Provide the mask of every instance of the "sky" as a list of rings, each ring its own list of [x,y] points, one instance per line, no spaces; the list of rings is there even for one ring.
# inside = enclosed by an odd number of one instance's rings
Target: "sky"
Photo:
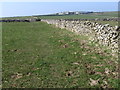
[[[50,14],[59,12],[70,11],[93,11],[97,12],[108,11],[118,11],[118,2],[2,2],[0,6],[1,6],[1,12],[0,17],[7,17],[20,16],[24,16],[39,15]]]

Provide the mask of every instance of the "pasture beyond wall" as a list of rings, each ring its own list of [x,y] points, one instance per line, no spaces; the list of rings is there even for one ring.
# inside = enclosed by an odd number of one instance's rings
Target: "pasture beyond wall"
[[[89,36],[89,41],[97,42],[101,45],[106,46],[113,51],[111,52],[113,53],[118,53],[118,43],[119,43],[118,41],[120,37],[119,35],[120,35],[118,26],[113,27],[108,24],[102,25],[95,22],[88,21],[72,20],[61,20],[47,19],[43,19],[40,21],[47,22],[49,24],[53,24],[57,27],[64,28],[73,32],[77,32],[76,33],[85,35]]]

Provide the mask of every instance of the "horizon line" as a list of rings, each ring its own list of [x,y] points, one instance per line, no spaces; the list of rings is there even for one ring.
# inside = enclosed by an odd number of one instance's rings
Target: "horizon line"
[[[0,18],[6,18],[9,17],[7,18],[12,17],[19,17],[32,16],[30,17],[34,16],[43,15],[48,15],[58,13],[60,12],[54,12],[56,13],[43,14],[39,14],[27,15],[14,16],[3,16],[1,17],[0,15]],[[83,11],[86,12],[94,12],[92,13],[99,12],[120,12],[118,11]],[[77,12],[75,11],[61,11],[64,12]]]

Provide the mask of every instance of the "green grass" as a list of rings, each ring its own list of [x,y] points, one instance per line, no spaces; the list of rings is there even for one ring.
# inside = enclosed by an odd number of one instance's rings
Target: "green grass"
[[[21,88],[25,87],[26,88],[35,88],[39,87],[50,88],[54,87],[55,88],[77,88],[82,87],[80,88],[93,87],[102,87],[103,81],[107,81],[107,87],[114,87],[114,88],[118,87],[117,85],[118,81],[115,75],[112,74],[112,72],[116,72],[116,66],[114,58],[109,53],[111,52],[105,52],[100,49],[93,44],[88,44],[88,37],[84,36],[77,35],[71,32],[64,29],[57,28],[52,25],[49,25],[43,22],[33,22],[29,23],[25,22],[19,22],[17,23],[3,23],[3,31],[2,29],[3,35],[3,41],[2,45],[3,47],[2,51],[3,55],[2,67],[3,75],[2,74],[3,82],[3,87],[5,88],[9,88],[14,87]],[[89,86],[90,78],[94,80],[100,79],[100,83],[94,86]],[[104,74],[106,68],[112,70],[109,75]],[[102,73],[100,74],[94,74],[98,72]],[[102,65],[102,67],[100,66],[98,65]]]
[[[99,15],[89,14],[86,14],[82,15],[70,15],[56,16],[39,16],[39,18],[44,19],[88,19],[101,18],[110,18],[110,16]]]

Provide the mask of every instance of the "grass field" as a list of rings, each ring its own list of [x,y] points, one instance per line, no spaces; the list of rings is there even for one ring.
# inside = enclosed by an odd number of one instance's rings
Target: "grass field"
[[[2,48],[3,57],[3,62],[2,60],[3,68],[2,67],[3,75],[3,88],[8,88],[12,87],[21,88],[34,88],[41,87],[48,88],[46,87],[53,88],[51,87],[58,88],[77,88],[82,87],[80,88],[93,87],[109,87],[116,88],[118,87],[117,70],[117,64],[115,60],[111,55],[109,50],[102,50],[102,47],[100,47],[94,46],[97,44],[89,43],[88,42],[88,37],[84,36],[80,36],[73,33],[64,29],[56,28],[52,25],[49,25],[45,23],[41,22],[33,22],[29,23],[25,22],[20,22],[16,23],[3,23],[3,30],[2,28],[3,36],[3,45],[2,43],[3,49]]]
[[[95,13],[90,14],[76,15],[70,15],[56,16],[38,16],[38,18],[45,19],[89,19],[102,18],[100,19],[105,18],[109,18],[118,17],[118,12],[103,12],[105,13],[100,14],[102,13],[97,14]],[[103,24],[110,24],[112,26],[118,26],[118,21],[95,21],[95,22]],[[94,21],[93,20],[93,22],[94,22]]]
[[[37,16],[40,18],[45,19],[88,19],[101,18],[105,18],[118,17],[118,12],[103,12],[105,13],[100,14],[102,13],[95,14],[97,13],[86,14],[78,15],[70,15],[56,16],[43,16],[45,15],[41,16]]]

